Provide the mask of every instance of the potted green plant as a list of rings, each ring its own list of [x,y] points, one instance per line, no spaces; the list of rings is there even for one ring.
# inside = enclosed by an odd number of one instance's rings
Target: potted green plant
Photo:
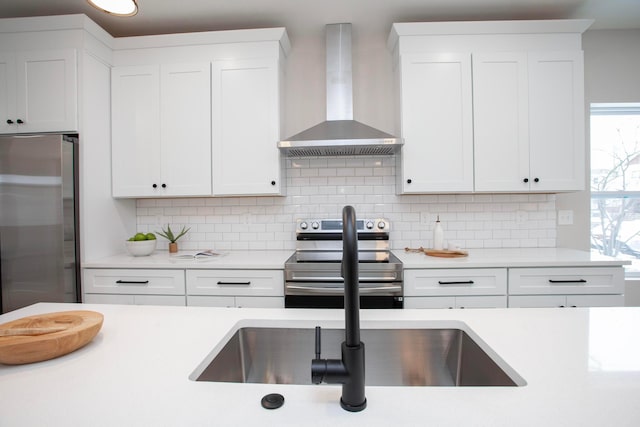
[[[191,229],[183,226],[181,231],[175,235],[168,223],[167,227],[162,229],[162,231],[157,231],[156,233],[161,236],[169,240],[169,252],[174,253],[178,252],[177,240],[188,232]]]

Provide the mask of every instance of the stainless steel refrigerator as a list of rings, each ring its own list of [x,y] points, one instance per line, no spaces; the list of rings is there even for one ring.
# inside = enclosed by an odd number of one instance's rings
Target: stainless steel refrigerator
[[[38,302],[78,302],[80,293],[78,199],[78,135],[48,135],[0,136],[0,290],[1,314]]]

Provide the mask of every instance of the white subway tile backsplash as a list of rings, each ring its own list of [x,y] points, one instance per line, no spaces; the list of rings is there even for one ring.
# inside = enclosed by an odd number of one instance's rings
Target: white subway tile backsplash
[[[222,250],[295,250],[295,222],[297,218],[314,217],[323,218],[340,217],[343,205],[350,204],[355,207],[359,217],[387,217],[391,222],[391,244],[394,249],[431,246],[433,224],[438,214],[442,222],[446,240],[462,248],[556,247],[556,196],[552,194],[483,194],[401,195],[396,195],[395,157],[339,157],[286,159],[286,197],[226,197],[155,199],[138,199],[137,204],[137,227],[140,232],[157,231],[168,223],[178,231],[184,225],[191,227],[191,231],[180,240],[180,248],[188,250],[211,248]],[[165,239],[159,238],[159,249],[168,249],[168,244]]]

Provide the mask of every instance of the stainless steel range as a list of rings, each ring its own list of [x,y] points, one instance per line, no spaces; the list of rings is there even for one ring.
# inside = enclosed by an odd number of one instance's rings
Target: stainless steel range
[[[344,282],[341,272],[342,246],[342,219],[303,219],[296,222],[296,252],[285,262],[285,308],[343,308]],[[403,278],[402,263],[390,250],[389,236],[391,225],[387,219],[378,218],[357,220],[360,304],[360,308],[403,308]]]

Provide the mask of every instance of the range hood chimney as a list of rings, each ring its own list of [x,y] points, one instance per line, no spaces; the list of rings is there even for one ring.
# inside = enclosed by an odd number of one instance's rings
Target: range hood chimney
[[[403,143],[401,139],[354,120],[353,119],[352,84],[351,24],[346,22],[341,24],[330,24],[326,26],[326,96],[327,120],[321,123],[278,143],[278,147],[289,157],[356,155],[387,155],[394,154]]]

